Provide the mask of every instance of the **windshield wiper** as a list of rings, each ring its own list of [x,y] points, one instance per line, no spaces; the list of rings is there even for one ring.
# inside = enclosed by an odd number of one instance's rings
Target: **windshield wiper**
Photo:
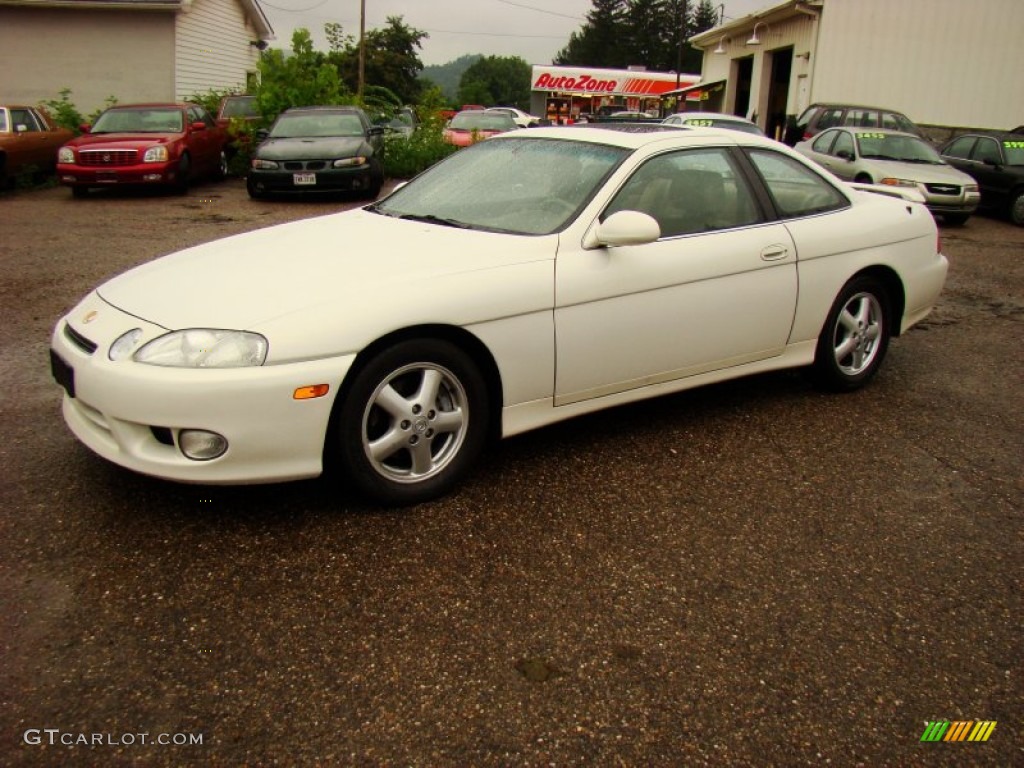
[[[407,213],[396,216],[400,219],[418,221],[442,225],[456,228],[467,229],[472,227],[469,224],[450,218],[439,217],[432,214],[415,214]]]

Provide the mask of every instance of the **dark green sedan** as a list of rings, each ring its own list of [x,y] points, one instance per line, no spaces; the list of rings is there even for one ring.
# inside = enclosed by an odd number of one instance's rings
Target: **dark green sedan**
[[[291,108],[282,113],[264,135],[252,158],[247,178],[247,188],[250,196],[256,199],[275,192],[306,192],[351,191],[373,198],[379,194],[384,178],[383,165],[384,129],[373,125],[361,108],[332,106]]]

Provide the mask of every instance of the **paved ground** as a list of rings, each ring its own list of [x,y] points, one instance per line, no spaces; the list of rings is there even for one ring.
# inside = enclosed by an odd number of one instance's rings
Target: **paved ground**
[[[47,366],[48,335],[58,317],[101,279],[165,252],[226,234],[337,209],[339,201],[251,203],[238,181],[195,188],[186,198],[107,196],[78,202],[61,188],[0,196],[0,381],[3,393],[0,417],[0,763],[15,765],[821,765],[1024,765],[1022,650],[1022,530],[1024,230],[985,216],[941,232],[953,269],[939,308],[924,326],[894,343],[882,373],[869,389],[846,397],[819,394],[794,372],[757,377],[576,420],[507,441],[490,453],[467,487],[443,500],[406,511],[372,510],[327,480],[254,488],[186,487],[135,476],[92,457],[64,428]],[[920,743],[928,720],[996,720],[987,743]],[[200,744],[156,744],[163,735]]]

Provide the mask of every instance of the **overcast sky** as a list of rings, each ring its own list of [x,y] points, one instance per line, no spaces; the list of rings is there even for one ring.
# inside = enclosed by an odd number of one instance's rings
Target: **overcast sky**
[[[420,52],[420,57],[425,65],[444,64],[465,54],[520,56],[531,64],[547,64],[567,42],[571,33],[581,27],[592,4],[590,0],[366,0],[366,29],[384,27],[388,16],[402,16],[406,24],[429,34]],[[259,0],[276,34],[275,47],[289,47],[293,28],[302,27],[309,29],[319,49],[327,49],[321,30],[326,22],[340,22],[346,33],[358,36],[360,0]],[[780,0],[724,0],[726,20],[742,17],[761,8],[776,4]]]

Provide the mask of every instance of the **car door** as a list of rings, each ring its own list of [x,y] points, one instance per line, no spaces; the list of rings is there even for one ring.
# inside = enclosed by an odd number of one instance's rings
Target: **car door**
[[[992,200],[1004,200],[1009,193],[1014,181],[1010,174],[1006,173],[1003,167],[1005,161],[999,141],[994,138],[986,136],[979,136],[972,150],[970,157],[971,167],[970,174],[978,181],[979,187],[983,195]]]
[[[215,122],[206,111],[195,107],[189,107],[187,113],[188,127],[188,142],[196,167],[202,169],[203,174],[209,174],[219,161],[220,146],[216,143],[219,132],[214,130]],[[197,130],[194,126],[200,122],[204,127]]]
[[[556,405],[563,405],[780,355],[791,331],[797,295],[796,250],[785,226],[767,220],[737,157],[727,148],[700,148],[663,153],[642,163],[618,191],[600,216],[602,220],[622,209],[647,213],[657,220],[663,236],[651,244],[588,249],[577,243],[560,248],[556,264]]]
[[[9,162],[9,171],[19,173],[27,170],[31,167],[41,170],[53,167],[54,159],[50,157],[45,126],[30,108],[11,108],[10,113],[12,131],[17,138],[12,143],[13,151],[9,152],[14,162]]]

